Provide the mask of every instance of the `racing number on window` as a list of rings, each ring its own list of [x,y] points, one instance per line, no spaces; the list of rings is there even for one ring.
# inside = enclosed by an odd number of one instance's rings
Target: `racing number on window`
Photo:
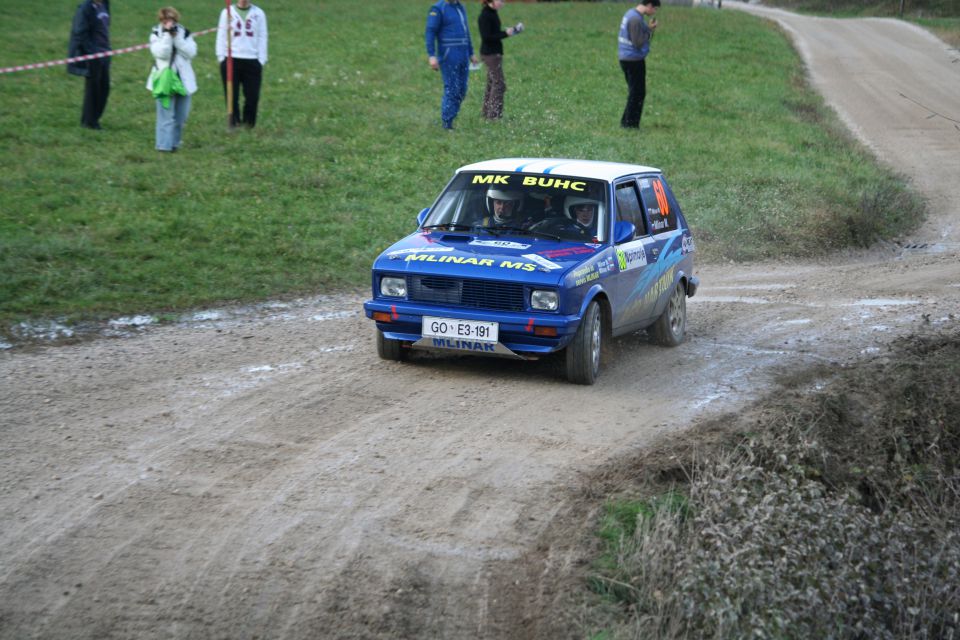
[[[653,181],[653,187],[661,216],[666,218],[669,214],[669,202],[665,193],[662,181],[658,179]]]

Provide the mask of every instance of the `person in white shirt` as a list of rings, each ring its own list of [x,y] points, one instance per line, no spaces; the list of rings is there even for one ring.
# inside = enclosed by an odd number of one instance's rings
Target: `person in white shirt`
[[[251,4],[249,0],[236,0],[235,5],[221,11],[216,40],[216,55],[220,65],[222,82],[226,96],[227,71],[226,67],[228,32],[228,21],[230,28],[230,49],[233,60],[232,104],[232,117],[231,126],[243,125],[251,128],[256,125],[262,78],[262,70],[267,61],[268,32],[266,14],[258,7]],[[239,101],[239,88],[243,89],[244,103],[241,113]]]

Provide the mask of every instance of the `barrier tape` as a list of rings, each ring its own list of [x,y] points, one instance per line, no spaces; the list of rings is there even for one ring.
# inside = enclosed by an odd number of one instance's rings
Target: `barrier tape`
[[[13,72],[64,65],[70,63],[114,56],[144,49],[150,47],[149,43],[93,54],[90,54],[63,59],[37,63],[0,68],[0,74],[13,73]],[[192,32],[191,36],[199,36],[218,30],[214,27],[197,32]]]

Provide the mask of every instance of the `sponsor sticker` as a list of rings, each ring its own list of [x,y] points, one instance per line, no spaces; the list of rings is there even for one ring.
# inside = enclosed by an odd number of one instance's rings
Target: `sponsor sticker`
[[[482,175],[478,174],[473,176],[472,184],[509,185],[509,175],[496,175],[492,174],[486,175]]]
[[[563,267],[539,255],[535,254],[524,254],[522,257],[532,261],[549,270],[559,269]]]
[[[634,241],[622,245],[617,248],[617,257],[619,270],[622,272],[642,267],[648,264],[644,246],[642,241]]]
[[[596,245],[580,246],[575,246],[566,248],[540,251],[539,254],[550,258],[558,258],[581,254],[592,254]]]
[[[483,246],[500,248],[517,249],[523,250],[527,249],[532,245],[503,240],[473,240],[468,244],[476,246]]]
[[[449,252],[455,251],[453,247],[422,247],[418,248],[413,248],[401,249],[389,252],[387,256],[395,256],[418,253]]]
[[[521,271],[532,272],[537,269],[537,265],[533,263],[520,261],[506,260],[501,260],[498,262],[491,258],[486,258],[468,257],[452,255],[443,255],[439,256],[428,253],[416,253],[408,255],[404,258],[404,262],[426,262],[476,266],[483,267],[496,267]]]
[[[596,264],[590,264],[581,267],[574,271],[571,274],[574,279],[574,286],[580,286],[589,282],[599,279],[600,275]]]
[[[524,176],[522,183],[525,186],[533,186],[548,189],[557,189],[570,190],[582,192],[586,190],[587,182],[559,178],[528,176]]]

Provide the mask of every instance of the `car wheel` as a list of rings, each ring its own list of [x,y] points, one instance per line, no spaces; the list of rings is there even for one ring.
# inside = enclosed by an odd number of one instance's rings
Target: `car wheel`
[[[654,324],[653,331],[656,341],[663,346],[673,347],[679,345],[685,337],[686,321],[686,293],[682,283],[677,283],[664,311]]]
[[[385,337],[382,331],[376,329],[376,338],[377,350],[379,357],[385,360],[400,361],[405,360],[407,355],[406,351],[402,346],[401,341],[390,339]]]
[[[602,343],[602,318],[599,304],[594,300],[588,306],[572,342],[566,347],[566,368],[568,380],[576,384],[593,385],[599,372]]]

